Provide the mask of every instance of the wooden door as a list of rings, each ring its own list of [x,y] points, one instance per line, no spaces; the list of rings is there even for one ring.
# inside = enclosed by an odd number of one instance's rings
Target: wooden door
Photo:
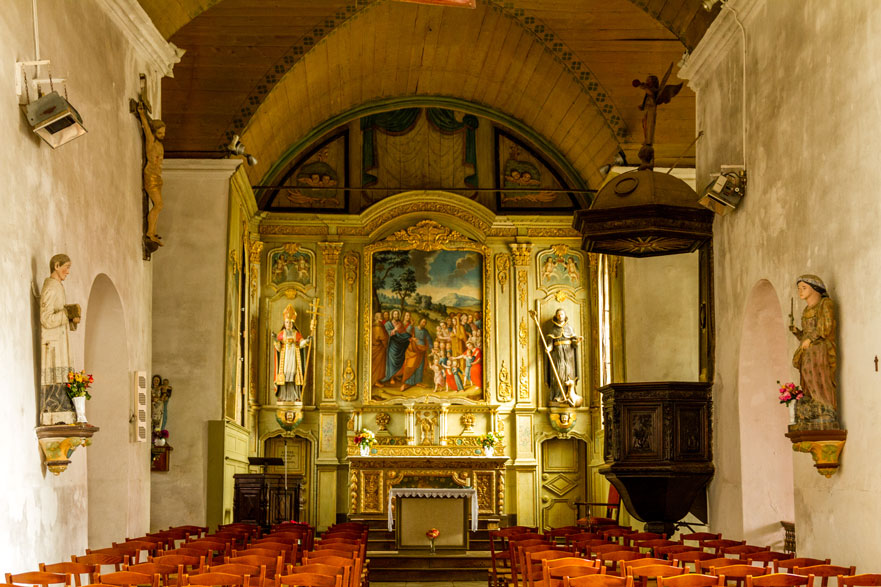
[[[540,493],[541,523],[543,529],[574,525],[577,517],[575,502],[586,501],[587,457],[587,447],[583,441],[576,439],[551,439],[542,443],[541,456],[541,488]]]

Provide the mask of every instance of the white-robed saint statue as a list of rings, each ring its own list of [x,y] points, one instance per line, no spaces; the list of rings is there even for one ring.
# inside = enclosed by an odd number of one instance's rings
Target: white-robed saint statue
[[[71,268],[71,259],[65,254],[57,254],[52,257],[49,264],[51,274],[43,282],[40,298],[41,352],[41,420],[44,425],[56,424],[51,414],[73,412],[73,407],[67,395],[65,384],[68,382],[68,373],[73,372],[68,339],[68,332],[75,329],[80,321],[81,311],[79,304],[66,304],[66,297],[62,283],[67,277]]]
[[[311,342],[311,337],[304,337],[295,324],[297,314],[292,304],[288,304],[283,312],[284,326],[275,336],[274,344],[275,352],[275,372],[274,383],[276,387],[276,396],[279,403],[293,403],[302,401],[302,392],[305,385],[306,361],[306,351]]]

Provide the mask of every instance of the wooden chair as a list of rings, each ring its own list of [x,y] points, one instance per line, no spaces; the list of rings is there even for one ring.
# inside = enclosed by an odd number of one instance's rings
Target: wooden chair
[[[514,539],[509,540],[509,555],[511,575],[515,587],[519,587],[519,575],[522,568],[519,561],[518,554],[518,549],[524,547],[540,546],[548,547],[552,545],[543,536],[540,538],[531,538],[514,540]]]
[[[212,572],[207,572],[194,575],[183,574],[181,581],[182,587],[189,585],[195,585],[207,587],[216,587],[220,586],[229,587],[249,587],[251,577],[248,575],[241,575],[228,573]]]
[[[112,585],[120,587],[147,586],[154,587],[159,587],[159,575],[155,574],[151,575],[147,574],[127,571],[121,571],[103,574],[96,573],[96,584],[103,585]]]
[[[582,532],[577,533],[573,534],[567,534],[565,537],[567,547],[568,546],[573,546],[575,542],[582,541],[590,540],[601,539],[600,534],[593,532]]]
[[[734,555],[743,559],[747,555],[760,552],[770,551],[770,546],[757,546],[744,544],[740,545],[722,548],[720,551],[721,556]]]
[[[681,544],[667,539],[660,539],[637,540],[633,542],[633,546],[642,551],[646,549],[651,556],[657,556],[655,549],[667,547],[683,547]],[[626,539],[631,538],[628,535]],[[685,548],[691,548],[689,547],[684,547]]]
[[[15,574],[7,573],[5,575],[7,583],[12,584],[42,585],[44,587],[51,585],[62,585],[70,587],[72,583],[72,576],[69,572],[65,574],[40,571],[27,572]]]
[[[250,577],[249,582],[252,587],[264,587],[266,580],[266,575],[267,571],[265,565],[254,565],[238,563],[225,563],[217,565],[210,565],[205,568],[204,573],[222,573],[238,575],[247,575]]]
[[[698,560],[695,562],[696,568],[696,572],[707,574],[710,570],[711,567],[724,567],[726,566],[743,564],[743,560],[724,557],[715,557],[713,558]]]
[[[858,575],[844,576],[842,575],[838,576],[838,587],[877,587],[881,586],[881,574],[862,574]]]
[[[224,557],[225,564],[240,564],[262,566],[266,568],[265,580],[274,580],[276,576],[285,572],[283,557],[279,556],[242,555],[244,556]]]
[[[568,557],[564,558],[542,561],[542,579],[544,587],[562,587],[564,577],[576,577],[599,574],[604,574],[606,568],[598,566],[598,561],[593,561],[576,557]]]
[[[623,563],[641,558],[646,558],[646,555],[632,550],[616,550],[618,551],[607,552],[602,554],[597,557],[603,566],[606,566],[606,574],[625,575],[618,567],[623,567]]]
[[[722,536],[721,533],[699,532],[695,532],[688,534],[680,535],[679,538],[681,542],[690,541],[697,542],[699,543],[704,540],[716,540],[721,539]]]
[[[296,571],[302,573],[311,573],[323,575],[334,576],[338,575],[344,578],[346,567],[342,566],[330,565],[319,563],[312,563],[307,565],[303,565],[296,567]]]
[[[159,576],[161,585],[166,586],[170,585],[169,576],[178,573],[178,565],[149,562],[131,565],[123,565],[123,571],[133,572],[148,575],[158,574]]]
[[[817,559],[802,557],[797,558],[783,559],[773,561],[773,573],[781,573],[792,572],[793,569],[797,567],[805,567],[817,565],[826,565],[830,564],[830,559]]]
[[[675,565],[687,568],[689,564],[693,565],[694,571],[696,574],[701,572],[697,567],[697,561],[706,560],[716,558],[714,554],[699,550],[691,551],[675,553],[671,557]]]
[[[633,576],[621,577],[617,577],[604,574],[597,574],[595,575],[589,575],[578,577],[564,577],[563,587],[633,587]]]
[[[595,546],[609,545],[610,543],[603,539],[588,539],[575,541],[569,546],[577,553],[584,556],[589,556],[590,549]]]
[[[673,559],[676,554],[688,552],[701,552],[698,547],[679,544],[675,544],[671,545],[654,547],[652,550],[653,555],[658,558]]]
[[[86,549],[86,555],[94,555],[98,554],[119,557],[121,561],[119,564],[121,569],[121,564],[129,564],[133,563],[133,554],[137,553],[138,549],[119,548],[113,547],[107,547],[109,548],[93,549]]]
[[[250,545],[236,552],[242,553],[257,549],[265,551],[270,550],[276,552],[284,557],[289,564],[297,564],[299,557],[298,558],[299,545],[279,542],[261,542],[259,543]]]
[[[283,585],[289,585],[293,587],[341,587],[342,583],[340,575],[332,576],[323,575],[312,573],[296,573],[277,577],[275,587],[280,587]]]
[[[95,574],[98,570],[96,566],[91,564],[70,562],[61,562],[48,565],[44,563],[39,564],[40,571],[45,572],[61,574],[68,574],[72,575],[75,587],[80,587],[84,584],[95,582]],[[87,576],[87,582],[83,583],[82,578],[83,574]]]
[[[625,535],[623,538],[623,544],[629,546],[634,545],[634,542],[639,541],[661,539],[666,539],[668,535],[652,532],[634,532],[634,533]]]
[[[679,567],[675,567],[670,564],[655,564],[643,566],[627,567],[628,574],[634,578],[634,583],[638,582],[641,587],[646,587],[648,578],[656,579],[660,577],[672,577],[682,575],[687,571],[683,568]]]
[[[710,548],[712,552],[718,556],[721,556],[721,549],[746,544],[745,540],[739,541],[727,539],[711,539],[709,540],[701,540],[699,543],[702,549]]]
[[[361,575],[361,568],[358,560],[353,557],[344,557],[331,554],[334,551],[314,551],[304,553],[303,564],[309,564],[316,563],[347,567],[349,567],[343,581],[343,587],[349,586],[354,587],[358,587]]]
[[[827,564],[815,565],[802,567],[798,566],[793,569],[793,574],[802,575],[811,575],[822,578],[821,583],[821,587],[827,587],[829,578],[836,577],[840,575],[849,576],[855,575],[855,566],[846,567]]]
[[[733,564],[735,565],[717,566],[711,566],[708,572],[713,575],[724,575],[726,578],[726,583],[733,580],[737,585],[741,585],[747,577],[756,576],[762,576],[768,574],[769,569],[765,567],[755,566],[743,564]]]
[[[565,527],[552,528],[546,531],[545,535],[549,537],[552,541],[556,542],[561,538],[565,540],[566,536],[583,532],[583,527],[577,526],[563,526]]]
[[[95,573],[100,572],[103,566],[113,566],[115,571],[121,571],[121,565],[128,562],[127,558],[123,555],[109,554],[87,554],[85,555],[72,555],[71,561],[77,563],[89,564],[95,567]]]
[[[633,568],[651,565],[660,565],[675,566],[671,560],[649,557],[641,558],[630,561],[622,561],[622,571],[623,575],[633,574],[629,571]]]
[[[207,534],[208,528],[206,527],[190,525],[186,525],[182,526],[176,526],[169,529],[169,530],[174,531],[181,531],[185,532],[188,536],[194,536],[197,538]]]
[[[806,576],[784,573],[773,573],[760,576],[746,576],[746,587],[785,587],[812,586],[815,578],[811,575]]]
[[[701,574],[683,574],[683,575],[668,577],[657,577],[657,587],[721,587],[725,585],[725,575],[718,576]]]
[[[489,530],[489,541],[491,564],[488,577],[489,587],[502,587],[510,581],[511,555],[508,549],[508,540],[513,537],[533,534],[540,539],[541,535],[535,533],[535,528],[523,526],[514,526],[498,530]],[[496,539],[500,540],[498,549],[496,545]]]
[[[571,558],[571,552],[564,550],[542,550],[525,554],[524,559],[525,566],[524,581],[526,587],[545,587],[543,583],[543,568],[542,561],[549,560],[567,558]]]
[[[635,531],[628,527],[618,527],[599,531],[600,535],[607,540],[611,542],[617,542],[620,544],[624,545],[625,536],[635,533]]]
[[[626,551],[639,552],[636,547],[631,547],[623,546],[617,543],[605,543],[589,547],[588,552],[589,556],[596,558],[603,554],[611,552]]]
[[[793,555],[789,553],[773,551],[768,550],[768,551],[755,552],[741,557],[747,561],[747,564],[761,563],[762,566],[769,566],[774,560],[784,560],[793,558]]]
[[[205,564],[205,556],[200,556],[177,554],[163,554],[160,556],[149,557],[148,562],[164,565],[172,565],[176,567],[176,572],[179,578],[185,573],[192,574],[203,572]]]

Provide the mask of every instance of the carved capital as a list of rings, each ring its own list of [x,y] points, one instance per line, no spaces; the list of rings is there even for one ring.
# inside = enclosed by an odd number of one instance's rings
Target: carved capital
[[[252,266],[260,266],[260,255],[264,247],[264,243],[260,240],[251,242],[249,252],[249,261]]]
[[[527,266],[529,262],[532,245],[531,243],[512,243],[508,246],[511,248],[515,266]]]
[[[343,243],[339,242],[330,242],[324,241],[318,243],[322,250],[324,261],[326,265],[337,265]]]

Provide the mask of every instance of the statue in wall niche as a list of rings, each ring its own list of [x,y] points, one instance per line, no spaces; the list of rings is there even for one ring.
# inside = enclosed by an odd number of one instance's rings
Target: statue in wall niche
[[[154,375],[152,379],[151,389],[152,407],[152,428],[154,432],[160,432],[166,429],[167,423],[167,405],[173,390],[167,378],[163,379],[160,375]]]
[[[584,338],[576,334],[570,324],[564,309],[558,307],[544,332],[538,323],[535,311],[529,311],[538,326],[548,361],[546,372],[547,383],[551,391],[550,403],[559,405],[564,404],[579,408],[584,399],[576,393],[576,388],[578,377],[578,346]]]
[[[818,276],[806,274],[799,277],[796,282],[799,296],[807,304],[802,314],[800,330],[794,324],[794,318],[790,317],[790,331],[801,341],[793,357],[793,366],[799,370],[801,387],[805,397],[796,403],[796,429],[809,430],[839,429],[837,409],[837,353],[835,303],[828,295],[826,285]]]
[[[137,104],[137,112],[144,134],[146,163],[143,172],[143,187],[153,205],[147,215],[147,225],[144,239],[155,247],[163,245],[161,238],[156,233],[156,227],[158,216],[163,207],[162,196],[162,171],[164,156],[164,149],[163,142],[166,132],[166,125],[162,120],[148,118],[146,114],[147,107],[144,101],[140,100]]]
[[[40,397],[41,423],[47,425],[59,423],[51,414],[69,412],[73,423],[73,407],[66,390],[67,374],[74,371],[71,362],[68,338],[68,332],[76,329],[81,317],[81,307],[77,304],[67,304],[64,288],[62,284],[69,274],[71,267],[71,259],[65,254],[55,254],[49,262],[50,274],[44,281],[40,295],[41,355],[41,393]]]
[[[312,336],[304,337],[295,324],[297,313],[292,304],[288,304],[283,312],[284,326],[274,335],[275,367],[274,383],[276,387],[276,396],[279,403],[293,403],[302,401],[302,393],[306,380],[306,351],[312,340]]]

